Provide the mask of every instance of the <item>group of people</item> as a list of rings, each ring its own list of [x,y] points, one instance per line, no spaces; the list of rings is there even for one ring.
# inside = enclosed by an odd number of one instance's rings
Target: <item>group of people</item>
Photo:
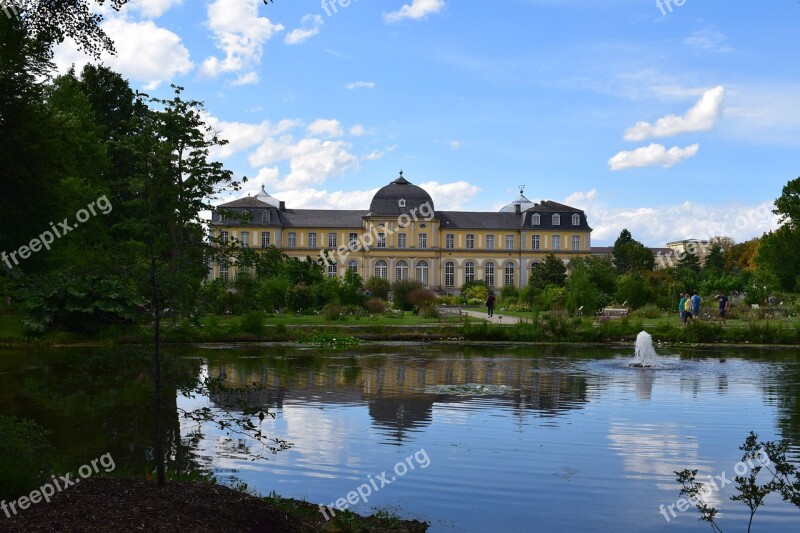
[[[698,290],[694,290],[690,296],[689,292],[680,294],[679,310],[681,321],[681,325],[685,325],[690,320],[694,320],[700,318],[700,306],[702,299],[698,294]],[[729,301],[728,297],[721,293],[715,296],[719,303],[719,317],[723,324],[727,325],[726,315],[729,307]]]

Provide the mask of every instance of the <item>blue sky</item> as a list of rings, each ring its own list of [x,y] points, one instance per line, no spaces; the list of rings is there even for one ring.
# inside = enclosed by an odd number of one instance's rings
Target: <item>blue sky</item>
[[[261,185],[290,207],[367,209],[373,192],[396,177],[399,172],[431,192],[438,210],[495,210],[517,197],[520,183],[529,199],[561,201],[587,210],[595,245],[611,244],[625,226],[647,245],[660,246],[670,240],[728,235],[740,242],[776,227],[770,206],[788,180],[800,176],[800,72],[798,68],[800,4],[793,0],[763,2],[686,0],[680,6],[647,0],[352,0],[343,7],[337,0],[314,0],[202,0],[133,0],[119,13],[104,9],[106,31],[115,41],[119,54],[104,61],[131,81],[131,85],[154,96],[168,96],[170,82],[186,87],[186,96],[205,102],[209,121],[230,144],[215,154],[239,177],[249,177],[245,192],[254,193]],[[59,70],[87,61],[67,42],[55,54]]]

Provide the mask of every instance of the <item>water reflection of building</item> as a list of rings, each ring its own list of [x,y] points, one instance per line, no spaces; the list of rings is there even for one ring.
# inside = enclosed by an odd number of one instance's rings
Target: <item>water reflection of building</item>
[[[447,357],[424,358],[401,356],[391,356],[348,358],[317,358],[312,367],[287,365],[284,360],[279,368],[273,359],[242,359],[216,366],[216,374],[224,374],[226,385],[240,387],[257,383],[264,385],[262,390],[253,391],[248,398],[249,402],[269,406],[282,407],[286,401],[327,404],[366,404],[374,425],[387,431],[400,441],[406,432],[430,424],[435,404],[449,404],[470,401],[475,397],[459,392],[450,394],[446,388],[431,389],[438,386],[474,384],[503,386],[508,390],[498,394],[480,395],[491,400],[498,406],[507,406],[520,415],[531,413],[541,416],[555,416],[583,405],[587,401],[585,378],[549,365],[545,360],[534,358],[505,358],[475,357],[447,354]]]

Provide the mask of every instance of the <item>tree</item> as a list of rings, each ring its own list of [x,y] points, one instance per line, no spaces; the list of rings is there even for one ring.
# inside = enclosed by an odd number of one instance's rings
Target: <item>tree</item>
[[[543,289],[550,285],[554,285],[558,287],[564,287],[566,280],[566,265],[552,253],[546,255],[542,262],[537,265],[532,269],[530,283],[534,288]]]
[[[582,307],[582,313],[589,316],[593,315],[597,309],[597,289],[591,282],[588,271],[584,268],[578,268],[571,271],[566,287],[567,294],[566,299],[566,308],[569,312],[574,313]]]
[[[783,188],[781,196],[775,202],[776,208],[773,213],[780,215],[780,224],[786,224],[794,231],[800,230],[800,177],[790,181]]]
[[[721,243],[717,241],[713,241],[703,267],[703,273],[707,276],[719,277],[723,272],[725,264],[723,253],[723,249]]]
[[[632,235],[627,229],[623,229],[614,244],[612,252],[613,259],[619,273],[625,273],[633,271],[654,270],[655,262],[652,252],[641,243],[633,239]]]
[[[771,273],[777,279],[781,289],[788,292],[792,292],[796,290],[797,279],[800,274],[800,230],[794,230],[788,224],[762,236],[756,259],[758,267],[757,271],[762,269]]]

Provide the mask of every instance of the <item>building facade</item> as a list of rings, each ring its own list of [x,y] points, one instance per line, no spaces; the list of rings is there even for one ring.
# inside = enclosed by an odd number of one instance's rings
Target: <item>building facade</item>
[[[521,287],[527,284],[531,269],[551,252],[567,263],[572,257],[591,255],[591,230],[584,211],[552,201],[530,202],[520,191],[520,197],[496,212],[437,211],[429,194],[404,178],[401,171],[400,177],[380,189],[373,198],[369,210],[337,210],[291,209],[262,190],[257,196],[243,198],[218,206],[212,214],[211,232],[225,241],[236,240],[243,246],[261,248],[276,247],[290,257],[322,259],[330,276],[343,276],[346,270],[354,270],[365,279],[376,276],[393,281],[413,279],[433,289],[456,293],[466,281],[481,280],[491,287],[501,288],[507,285]],[[236,272],[235,263],[213,264],[210,272],[213,278],[232,279]]]

